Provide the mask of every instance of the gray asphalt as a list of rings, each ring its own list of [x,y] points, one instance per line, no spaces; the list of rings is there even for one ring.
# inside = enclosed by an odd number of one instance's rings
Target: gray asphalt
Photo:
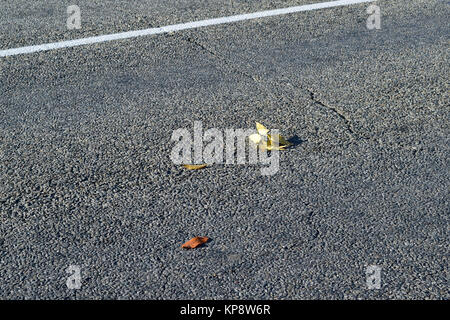
[[[366,29],[366,4],[309,12],[87,46],[0,58],[0,299],[442,299],[448,299],[449,197],[449,4],[445,1],[377,1],[381,9],[381,30]],[[0,4],[0,49],[50,42],[308,3],[315,1],[139,1],[77,1],[82,11],[82,30],[65,30],[66,6],[58,1],[13,1]],[[171,134],[177,128],[193,128],[193,121],[202,121],[205,128],[251,128],[257,120],[300,142],[281,154],[279,173],[264,177],[256,165],[215,165],[199,171],[188,171],[170,162]],[[366,266],[381,266],[381,289],[369,290],[366,284]],[[82,286],[78,291],[66,288],[68,265],[81,267]],[[204,247],[188,251],[179,247],[196,234],[212,238]]]

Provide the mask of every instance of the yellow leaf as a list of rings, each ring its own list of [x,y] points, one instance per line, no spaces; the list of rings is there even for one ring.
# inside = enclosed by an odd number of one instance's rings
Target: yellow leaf
[[[256,123],[256,128],[259,134],[265,136],[266,136],[269,131],[269,129],[268,129],[261,124],[257,122]]]
[[[208,165],[206,164],[193,165],[189,164],[185,164],[183,165],[186,169],[191,170],[197,170],[205,168]]]
[[[267,150],[285,150],[286,146],[280,146],[276,147],[276,146],[269,145],[268,147],[267,145]]]
[[[278,146],[272,145],[271,141],[270,140],[264,141],[258,145],[261,151],[270,150],[268,151],[275,150],[285,150],[286,146],[282,145],[283,146]]]
[[[293,144],[291,143],[285,139],[285,138],[278,134],[274,135],[270,135],[269,133],[268,138],[269,140],[273,142],[275,142],[275,139],[278,139],[278,144],[281,146],[289,146]]]
[[[269,150],[268,149],[267,141],[263,141],[258,145],[260,150],[263,151]]]
[[[249,140],[256,144],[259,144],[261,142],[262,138],[262,136],[256,133],[254,134],[253,134],[249,136]]]

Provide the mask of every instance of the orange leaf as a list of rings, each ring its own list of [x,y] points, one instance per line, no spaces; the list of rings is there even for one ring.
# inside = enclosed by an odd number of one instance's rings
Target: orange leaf
[[[209,238],[207,237],[202,237],[198,236],[191,239],[182,245],[182,248],[188,249],[192,249],[197,247],[207,242]]]
[[[208,165],[206,164],[193,165],[189,164],[185,164],[183,165],[186,169],[191,170],[197,170],[205,168]]]

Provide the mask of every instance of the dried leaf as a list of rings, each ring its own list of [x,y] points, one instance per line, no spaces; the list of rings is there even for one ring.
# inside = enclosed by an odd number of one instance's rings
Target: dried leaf
[[[258,146],[261,151],[265,151],[268,150],[267,142],[265,142],[258,145]]]
[[[193,165],[189,164],[185,164],[183,165],[186,169],[191,170],[197,170],[205,168],[208,165],[206,164]]]
[[[271,150],[285,150],[286,146],[277,146],[279,147],[273,146],[268,146],[268,148],[266,149]]]
[[[196,236],[188,241],[182,245],[182,248],[188,249],[192,249],[197,247],[205,243],[210,239],[207,237]]]
[[[251,141],[256,144],[259,144],[261,142],[262,138],[262,136],[256,133],[249,136],[250,141]]]
[[[291,143],[285,139],[285,138],[278,134],[273,135],[268,134],[268,139],[273,142],[275,142],[275,139],[277,139],[280,146],[284,146],[284,147],[292,145],[292,143]]]
[[[291,142],[287,141],[284,137],[279,134],[268,134],[269,130],[260,123],[256,122],[256,128],[259,134],[253,134],[249,136],[249,139],[256,144],[257,144],[261,151],[272,150],[285,150],[285,148],[291,146],[292,144]],[[267,136],[267,139],[263,138]]]
[[[269,131],[269,129],[268,129],[263,125],[257,122],[256,123],[256,128],[259,134],[265,136],[266,136]]]
[[[276,146],[271,143],[271,140],[266,140],[268,141],[262,141],[259,145],[260,150],[263,151],[270,150],[268,151],[275,150],[285,150],[286,146],[284,145],[282,145]]]

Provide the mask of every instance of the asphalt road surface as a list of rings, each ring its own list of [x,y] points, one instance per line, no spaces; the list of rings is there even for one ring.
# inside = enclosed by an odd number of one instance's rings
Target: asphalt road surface
[[[448,299],[449,208],[449,1],[419,0],[415,1],[376,1],[381,10],[381,29],[366,28],[368,3],[299,13],[77,47],[0,58],[0,299],[373,299]],[[76,1],[81,10],[81,29],[67,30],[66,4],[56,1],[6,0],[0,4],[0,50],[38,44],[306,4],[321,1],[192,1]],[[193,172],[171,162],[172,132],[180,127],[192,130],[194,121],[202,121],[204,128],[251,128],[257,120],[298,142],[280,155],[280,171],[273,176],[261,176],[259,165],[215,165]],[[180,245],[196,235],[212,238],[204,247],[184,251]],[[368,266],[380,267],[380,289],[369,289],[366,272]],[[68,289],[68,266],[80,267],[81,289]]]

